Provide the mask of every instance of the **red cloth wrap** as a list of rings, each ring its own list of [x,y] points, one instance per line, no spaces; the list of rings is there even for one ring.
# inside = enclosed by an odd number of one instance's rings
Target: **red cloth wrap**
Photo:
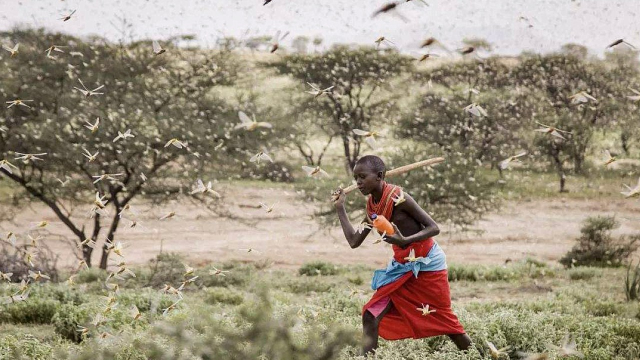
[[[379,336],[387,340],[394,340],[408,338],[421,338],[441,335],[460,334],[466,333],[451,308],[450,291],[448,280],[447,270],[431,272],[420,272],[416,279],[411,271],[407,273],[398,280],[392,283],[379,288],[368,303],[364,305],[362,313],[364,315],[368,308],[380,300],[388,297],[394,306],[384,315],[379,325]],[[394,205],[391,197],[399,194],[402,188],[383,182],[383,195],[380,202],[375,204],[371,195],[367,203],[367,213],[369,217],[374,213],[383,215],[391,221]],[[412,244],[404,249],[392,244],[395,260],[401,263],[405,263],[410,251],[414,249],[416,257],[426,257],[434,243],[432,237]],[[425,316],[417,309],[422,308],[423,304],[436,311]]]

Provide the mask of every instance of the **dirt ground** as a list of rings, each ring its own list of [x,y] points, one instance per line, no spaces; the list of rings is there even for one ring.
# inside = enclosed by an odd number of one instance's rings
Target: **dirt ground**
[[[384,243],[374,244],[368,239],[359,249],[350,249],[339,227],[322,232],[312,217],[317,205],[299,200],[293,190],[254,188],[226,188],[233,214],[256,221],[255,226],[211,215],[205,210],[190,204],[171,204],[158,208],[133,204],[140,225],[132,229],[122,223],[114,239],[125,243],[125,256],[128,263],[135,264],[145,263],[161,251],[183,253],[193,264],[216,263],[228,260],[267,261],[280,268],[296,268],[305,262],[320,260],[343,264],[361,264],[383,267],[391,257],[391,247]],[[445,224],[440,225],[442,232],[436,239],[445,251],[450,263],[501,264],[507,259],[518,260],[529,256],[549,262],[557,261],[572,245],[579,232],[582,221],[588,216],[608,214],[615,214],[621,225],[615,234],[640,233],[640,200],[566,200],[558,199],[506,203],[499,211],[489,214],[476,226],[482,233],[451,233]],[[69,242],[61,239],[75,240],[69,230],[44,206],[37,205],[30,210],[18,215],[13,223],[0,223],[3,236],[8,230],[24,234],[34,223],[44,220],[52,222],[42,234],[48,245],[61,256],[60,265],[71,266],[77,262],[76,257],[71,255]],[[267,213],[258,206],[259,202],[275,205],[273,212]],[[178,213],[174,218],[161,221],[157,219],[171,211]],[[101,249],[94,251],[93,263],[98,263]],[[77,217],[90,228],[93,220]],[[102,234],[99,244],[105,239]]]

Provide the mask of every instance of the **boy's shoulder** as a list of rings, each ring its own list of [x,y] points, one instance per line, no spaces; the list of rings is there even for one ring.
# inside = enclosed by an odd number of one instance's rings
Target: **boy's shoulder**
[[[393,193],[399,193],[400,191],[404,192],[404,188],[402,186],[394,184],[389,184],[389,183],[387,184],[393,187]]]
[[[392,192],[391,190],[389,194],[390,200],[392,200],[395,204],[394,208],[395,207],[405,202],[405,197],[406,193],[402,187],[398,185],[392,184],[388,184],[392,186],[393,186]]]

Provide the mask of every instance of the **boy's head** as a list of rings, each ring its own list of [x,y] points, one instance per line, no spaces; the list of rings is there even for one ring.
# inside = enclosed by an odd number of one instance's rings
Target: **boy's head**
[[[367,155],[360,158],[356,163],[353,170],[353,174],[357,184],[358,188],[362,194],[367,195],[371,193],[375,189],[379,187],[384,178],[386,171],[385,164],[380,157],[372,155]]]

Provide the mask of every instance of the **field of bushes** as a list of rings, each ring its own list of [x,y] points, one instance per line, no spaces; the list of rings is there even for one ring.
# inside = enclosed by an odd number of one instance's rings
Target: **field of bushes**
[[[164,310],[179,299],[178,295],[162,293],[165,283],[177,287],[184,279],[185,266],[182,258],[175,254],[160,254],[154,262],[134,270],[137,276],[120,282],[117,294],[104,286],[107,273],[97,269],[84,270],[74,277],[74,284],[48,282],[32,285],[28,301],[0,306],[0,359],[353,359],[359,356],[361,307],[372,293],[369,286],[372,269],[363,266],[343,267],[321,262],[306,264],[296,272],[272,269],[267,263],[242,264],[238,263],[215,264],[226,276],[216,275],[212,264],[199,267],[193,271],[198,278],[182,290],[182,298],[175,309],[163,315]],[[450,265],[449,271],[454,309],[476,346],[466,353],[461,352],[445,337],[390,342],[382,341],[377,359],[490,359],[485,342],[490,341],[498,347],[511,346],[508,358],[517,359],[523,353],[546,352],[554,359],[555,349],[568,332],[575,337],[578,349],[589,359],[637,359],[640,355],[640,305],[637,301],[627,302],[624,289],[625,269],[581,267],[567,269],[531,259],[499,266]],[[17,290],[17,284],[2,283],[0,292],[5,298]],[[110,296],[115,296],[117,305],[105,313]],[[136,305],[142,316],[135,321],[130,310]],[[103,314],[106,324],[92,325],[98,314]],[[80,333],[81,326],[88,329],[86,334]]]

